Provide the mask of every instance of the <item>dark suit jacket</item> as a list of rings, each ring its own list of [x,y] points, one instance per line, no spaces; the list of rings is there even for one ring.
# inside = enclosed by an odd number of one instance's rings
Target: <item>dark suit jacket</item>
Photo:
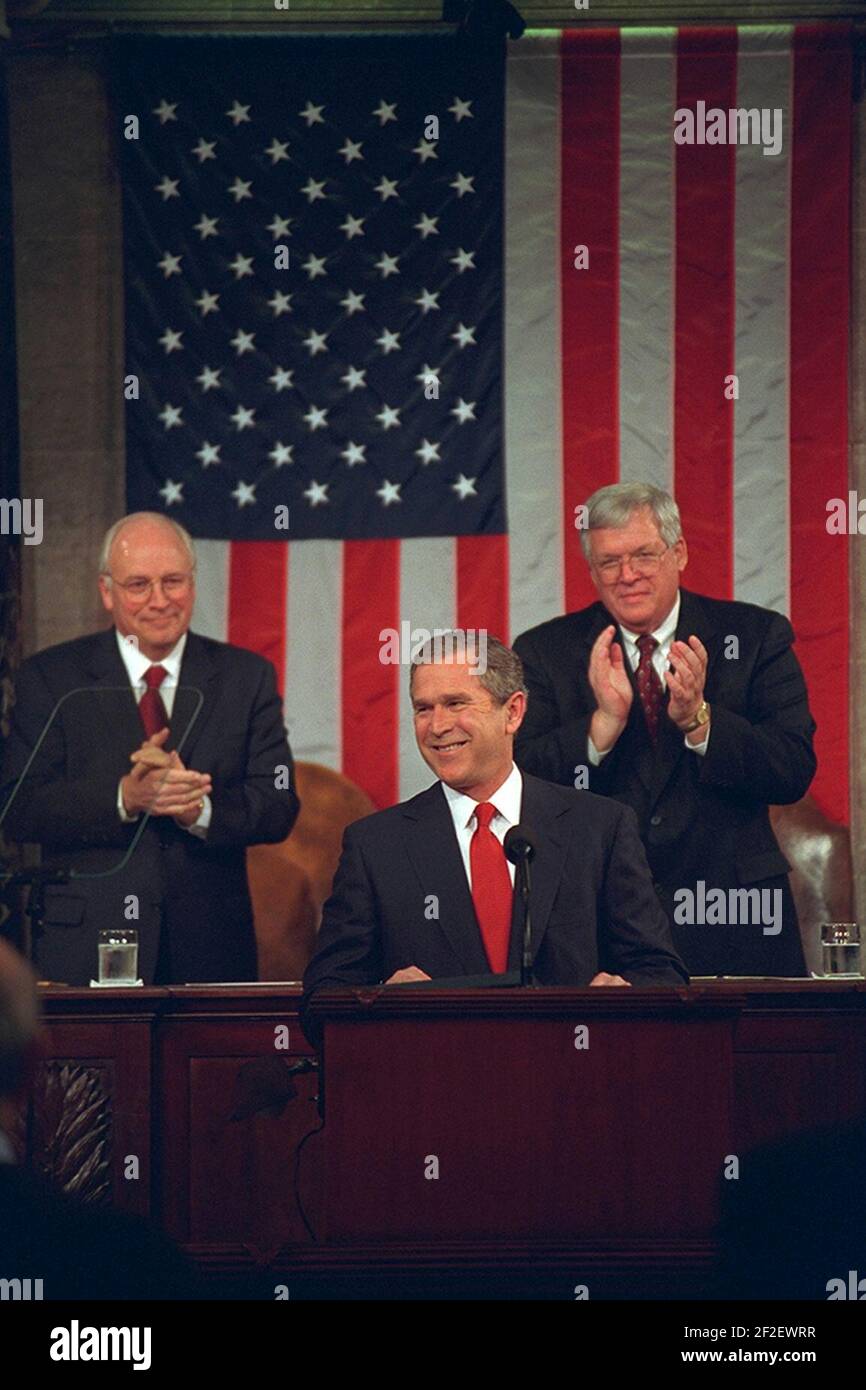
[[[171,1240],[143,1219],[108,1207],[86,1205],[66,1196],[36,1174],[10,1164],[0,1162],[0,1278],[42,1280],[43,1300],[159,1300],[202,1299],[206,1292],[194,1270]]]
[[[515,760],[523,770],[572,786],[577,765],[589,768],[589,789],[625,802],[635,810],[655,883],[672,921],[674,943],[692,974],[805,974],[805,966],[794,905],[787,877],[788,866],[769,823],[768,805],[794,802],[806,793],[815,771],[814,729],[802,672],[792,648],[794,632],[784,616],[750,604],[711,599],[683,590],[676,638],[698,635],[709,653],[705,695],[712,708],[711,732],[705,757],[686,750],[683,736],[664,714],[657,749],[652,749],[636,690],[625,731],[597,769],[589,764],[587,736],[596,703],[588,680],[589,653],[599,633],[613,620],[600,602],[527,631],[513,643],[523,662],[529,694],[527,714],[515,740]],[[779,935],[765,935],[761,926],[681,925],[673,922],[676,889],[695,887],[702,878],[707,887],[781,889],[784,921]],[[727,638],[737,637],[738,655],[725,656],[735,649]]]
[[[490,973],[451,814],[440,782],[410,800],[360,820],[347,829],[331,896],[324,907],[316,952],[305,974],[301,1023],[312,1043],[320,1040],[308,1007],[313,992],[324,987],[371,984],[386,980],[397,970],[414,964],[434,979]],[[681,985],[689,979],[671,944],[669,927],[655,895],[632,812],[591,794],[557,787],[524,774],[521,822],[534,832],[538,850],[532,865],[531,921],[534,976],[538,984],[586,986],[598,971],[617,972],[634,984]],[[509,969],[519,967],[521,919],[515,894]],[[438,900],[438,917],[429,918],[431,894]]]
[[[255,937],[245,864],[246,845],[284,840],[298,813],[292,765],[272,664],[254,653],[188,632],[166,747],[177,748],[186,766],[213,776],[212,819],[203,841],[164,817],[149,818],[128,862],[120,866],[142,822],[121,823],[117,809],[117,782],[130,769],[129,756],[145,738],[135,699],[112,629],[46,649],[22,664],[16,685],[16,701],[4,763],[0,806],[4,804],[60,697],[72,692],[59,709],[28,776],[12,802],[3,830],[13,839],[41,844],[46,862],[74,866],[80,873],[109,876],[82,878],[47,890],[46,929],[34,948],[40,970],[47,978],[84,985],[97,975],[97,930],[137,924],[140,939],[139,972],[146,984],[153,981],[159,947],[165,982],[244,980],[256,977]],[[276,767],[288,767],[289,789],[275,788]],[[125,909],[129,894],[138,897],[138,918],[130,918]],[[198,689],[204,698],[197,715]]]

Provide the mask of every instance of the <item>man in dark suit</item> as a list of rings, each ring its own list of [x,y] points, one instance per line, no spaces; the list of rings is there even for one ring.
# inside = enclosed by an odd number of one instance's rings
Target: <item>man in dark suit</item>
[[[524,663],[529,694],[528,713],[516,742],[516,759],[521,769],[566,785],[582,785],[634,808],[657,890],[672,922],[674,943],[692,974],[804,975],[805,964],[785,858],[770,827],[768,805],[794,802],[806,793],[816,767],[812,743],[815,727],[789,621],[777,613],[747,603],[713,600],[678,587],[688,556],[676,504],[669,494],[643,483],[603,487],[589,499],[582,543],[601,601],[524,633],[514,644]]]
[[[682,985],[689,980],[671,944],[668,924],[656,898],[632,811],[588,793],[561,788],[520,773],[512,761],[513,738],[526,711],[526,694],[519,659],[496,639],[488,638],[485,672],[428,649],[412,667],[410,684],[418,750],[439,781],[415,798],[357,821],[347,829],[331,896],[325,905],[316,953],[305,974],[301,1021],[309,1040],[319,1043],[317,1024],[308,1011],[311,998],[320,988],[507,973],[519,965],[520,933],[513,865],[507,862],[502,845],[507,830],[518,823],[531,831],[538,847],[532,865],[532,952],[534,981],[544,985]]]
[[[45,928],[33,945],[42,975],[79,986],[96,977],[99,929],[137,926],[140,942],[139,973],[146,983],[255,980],[255,939],[245,863],[246,845],[284,840],[298,813],[291,757],[272,665],[256,654],[189,632],[195,596],[195,555],[188,533],[160,514],[137,513],[115,524],[107,535],[100,564],[100,591],[115,628],[47,649],[21,664],[4,767],[0,805],[9,807],[4,829],[11,838],[41,844],[45,864],[71,866],[80,877],[46,888]],[[45,730],[45,738],[23,780],[27,761]]]

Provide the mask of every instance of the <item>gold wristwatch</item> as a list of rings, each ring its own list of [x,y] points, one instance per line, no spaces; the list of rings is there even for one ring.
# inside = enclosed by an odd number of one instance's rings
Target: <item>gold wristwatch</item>
[[[710,719],[710,708],[706,700],[702,700],[691,723],[686,726],[681,726],[681,732],[687,734],[709,723]]]

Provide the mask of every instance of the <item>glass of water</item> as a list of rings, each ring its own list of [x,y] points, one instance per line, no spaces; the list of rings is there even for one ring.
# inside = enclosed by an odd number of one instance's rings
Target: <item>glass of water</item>
[[[862,978],[860,951],[860,928],[858,923],[844,922],[822,923],[822,946],[823,970],[825,978]]]
[[[135,985],[138,979],[138,930],[134,928],[117,928],[98,932],[98,984]]]

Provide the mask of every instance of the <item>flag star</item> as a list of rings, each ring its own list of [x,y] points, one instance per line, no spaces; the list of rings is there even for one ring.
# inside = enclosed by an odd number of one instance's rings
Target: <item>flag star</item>
[[[231,496],[235,498],[239,508],[251,504],[255,502],[255,484],[250,485],[239,479],[237,487],[231,492]]]
[[[324,276],[328,273],[324,269],[326,257],[317,257],[311,252],[306,262],[303,263],[302,267],[308,275],[308,278],[312,281],[320,275]]]
[[[345,298],[340,301],[341,306],[345,308],[350,316],[356,312],[363,311],[364,305],[365,295],[357,293],[349,289]]]
[[[383,175],[379,184],[375,186],[374,191],[379,193],[381,201],[385,202],[391,197],[398,197],[397,191],[397,181],[390,179]]]
[[[307,123],[308,130],[315,123],[325,124],[321,114],[324,109],[323,105],[316,106],[312,102],[308,100],[304,109],[296,114],[300,115]]]
[[[386,328],[384,328],[380,337],[374,341],[381,347],[384,354],[387,355],[394,350],[400,350],[399,335]]]
[[[302,495],[307,498],[311,506],[315,506],[328,503],[330,500],[327,495],[329,484],[321,484],[313,479],[307,489],[305,489]]]
[[[169,355],[172,351],[184,349],[181,341],[182,335],[182,331],[177,331],[167,326],[165,331],[158,341],[163,345],[165,352]]]
[[[387,279],[390,274],[398,274],[397,262],[397,258],[387,253],[383,252],[379,261],[375,262],[376,268],[380,269],[383,279]]]
[[[250,105],[242,105],[235,99],[232,106],[225,114],[232,120],[233,124],[236,128],[242,123],[249,123],[251,118],[249,117]]]
[[[162,412],[159,413],[157,418],[162,420],[166,430],[182,425],[182,408],[166,403]]]
[[[229,268],[233,270],[237,281],[248,275],[252,275],[252,257],[245,257],[239,251],[233,261],[229,262]]]
[[[159,491],[159,495],[163,497],[166,505],[172,505],[183,501],[183,483],[174,481],[167,479],[165,484]]]
[[[214,293],[204,290],[199,298],[194,301],[200,310],[203,317],[212,312],[218,311],[218,306],[219,294]]]
[[[402,501],[400,494],[400,484],[393,483],[386,479],[380,488],[376,490],[376,495],[380,497],[384,506],[388,506],[395,502],[398,503]]]
[[[426,213],[422,213],[420,222],[414,224],[414,228],[420,232],[422,239],[426,240],[429,235],[438,234],[438,217],[431,218]]]
[[[211,236],[218,236],[217,227],[219,218],[211,218],[203,213],[200,221],[193,227],[199,234],[201,239],[204,240]]]
[[[158,117],[161,125],[163,125],[169,121],[176,121],[177,118],[175,114],[178,103],[168,103],[165,98],[162,98],[158,107],[152,109],[152,113]]]
[[[475,176],[466,176],[458,172],[455,179],[449,186],[455,189],[461,199],[467,193],[475,193],[473,186]]]
[[[221,369],[212,369],[205,364],[200,374],[195,379],[201,385],[201,389],[206,392],[211,389],[218,388],[221,386],[220,378],[221,374]]]
[[[349,391],[353,391],[358,388],[366,386],[366,369],[359,370],[352,365],[349,365],[345,374],[340,378],[341,382],[345,383]]]
[[[162,270],[165,277],[168,278],[175,274],[180,274],[180,264],[182,257],[179,255],[173,255],[169,252],[165,252],[162,260],[157,263]]]
[[[208,160],[217,158],[214,153],[216,141],[206,141],[201,136],[196,146],[192,148],[191,152],[196,156],[201,165]]]
[[[455,119],[458,123],[465,118],[475,119],[471,110],[471,101],[465,101],[455,96],[453,105],[448,108],[449,112],[453,113]]]
[[[234,422],[236,429],[240,432],[247,428],[254,428],[254,421],[255,409],[245,407],[239,404],[236,409],[229,417]]]
[[[415,451],[416,455],[420,457],[425,467],[432,462],[441,462],[439,451],[441,446],[437,443],[432,443],[425,438],[420,447]]]
[[[343,147],[337,152],[343,157],[347,165],[356,160],[363,161],[364,157],[361,153],[362,142],[356,142],[346,137]]]
[[[437,384],[441,384],[439,374],[442,368],[434,368],[425,363],[421,372],[416,375],[415,379],[424,385],[432,381]]]
[[[431,309],[439,310],[438,298],[440,292],[429,292],[425,287],[418,298],[413,301],[422,309],[425,316]]]
[[[317,181],[310,177],[307,182],[300,190],[307,197],[308,203],[312,204],[315,200],[324,200],[325,196],[323,192],[325,181]]]
[[[418,154],[422,165],[426,163],[428,159],[434,159],[438,158],[436,150],[437,141],[429,141],[422,138],[417,145],[413,148],[412,152]]]
[[[285,218],[275,214],[270,224],[266,228],[272,233],[274,241],[291,235],[290,228],[290,223],[296,219],[289,218]]]
[[[477,495],[475,486],[476,478],[468,478],[461,472],[455,482],[451,484],[451,489],[455,491],[458,495],[460,500],[466,500],[467,497]]]
[[[178,188],[179,179],[170,179],[167,175],[163,175],[161,182],[154,186],[154,190],[160,193],[164,202],[173,197],[179,197]]]
[[[356,464],[362,464],[366,462],[365,454],[366,450],[366,446],[358,444],[353,441],[349,441],[345,449],[341,452],[340,456],[346,461],[347,466],[351,468]]]
[[[466,403],[462,397],[458,397],[457,405],[449,412],[455,416],[460,424],[476,419],[474,412],[475,402]]]
[[[386,432],[389,428],[400,426],[399,414],[399,410],[393,408],[384,403],[382,410],[373,417],[382,423],[382,427]]]
[[[276,441],[273,447],[269,452],[268,457],[272,459],[275,467],[280,467],[294,463],[293,454],[293,446],[284,444],[280,441]]]
[[[307,338],[302,341],[304,346],[308,347],[311,358],[315,356],[320,352],[327,352],[326,339],[327,335],[311,329]]]
[[[228,192],[234,197],[236,204],[241,202],[243,199],[252,197],[250,192],[251,184],[251,180],[243,180],[237,175],[235,179],[228,188]]]
[[[327,409],[318,407],[311,403],[309,410],[302,418],[306,421],[311,432],[315,432],[317,429],[326,427],[327,419]]]
[[[201,448],[197,451],[195,457],[199,459],[203,468],[206,468],[212,464],[221,462],[219,455],[221,446],[212,444],[208,441],[203,441]]]
[[[287,153],[289,146],[289,142],[280,141],[273,137],[270,146],[266,148],[264,152],[270,159],[273,167],[282,160],[288,161],[289,157]]]
[[[477,345],[474,336],[475,326],[468,327],[460,321],[456,331],[449,336],[457,342],[461,350],[468,345]]]
[[[474,258],[475,253],[465,251],[461,246],[455,255],[450,258],[450,262],[456,266],[459,273],[463,273],[466,269],[475,269]]]
[[[278,392],[293,387],[293,370],[284,368],[280,366],[276,366],[274,372],[267,380],[274,385],[274,389]]]
[[[275,291],[274,295],[267,302],[272,309],[275,317],[279,317],[284,313],[291,312],[291,303],[292,295],[279,291]]]
[[[364,236],[363,225],[365,218],[357,218],[347,213],[346,221],[340,225],[340,229],[344,231],[348,239],[352,239],[356,236]]]
[[[235,335],[230,341],[231,344],[235,349],[237,356],[241,356],[246,353],[254,350],[254,334],[240,329],[238,329]]]
[[[378,118],[382,127],[390,121],[396,121],[396,103],[387,103],[384,99],[380,99],[379,105],[371,114]]]

